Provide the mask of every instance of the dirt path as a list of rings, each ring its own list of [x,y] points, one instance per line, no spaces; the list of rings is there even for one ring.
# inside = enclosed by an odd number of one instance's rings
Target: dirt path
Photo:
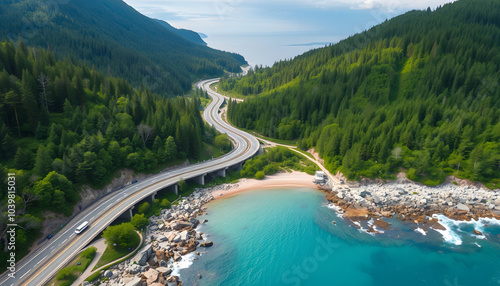
[[[93,244],[89,245],[89,247],[93,246],[97,248],[97,251],[95,256],[91,263],[87,268],[83,274],[74,282],[73,282],[72,286],[76,286],[81,284],[92,272],[92,270],[100,259],[104,252],[106,248],[105,239],[101,238],[93,243]]]

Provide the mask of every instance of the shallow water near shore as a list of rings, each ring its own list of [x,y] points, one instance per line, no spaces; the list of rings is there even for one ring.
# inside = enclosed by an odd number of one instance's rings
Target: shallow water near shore
[[[429,230],[425,235],[415,230],[415,226],[390,219],[391,229],[381,234],[369,234],[359,230],[350,223],[337,215],[334,209],[329,207],[323,193],[309,189],[294,188],[290,189],[255,190],[207,203],[208,214],[201,216],[200,220],[207,219],[208,223],[200,226],[197,230],[210,235],[206,240],[213,241],[215,246],[205,249],[199,248],[201,255],[190,267],[179,271],[183,284],[188,285],[444,285],[448,286],[471,285],[500,285],[500,240],[497,236],[500,232],[500,226],[494,221],[482,221],[475,223],[461,223],[445,221],[444,225],[449,230],[440,232]],[[475,225],[481,227],[484,238],[472,234]],[[198,280],[198,273],[203,277]]]

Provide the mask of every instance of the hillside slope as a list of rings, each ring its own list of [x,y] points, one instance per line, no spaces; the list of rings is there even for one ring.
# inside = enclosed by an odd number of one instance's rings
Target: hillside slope
[[[239,71],[239,66],[246,62],[242,56],[212,49],[185,39],[179,33],[167,28],[156,20],[144,16],[120,0],[89,0],[85,1],[67,0],[45,2],[33,0],[10,0],[0,2],[0,37],[16,41],[20,38],[28,45],[50,49],[59,58],[68,57],[74,61],[82,61],[89,66],[95,65],[99,70],[113,76],[119,76],[128,80],[137,88],[141,83],[156,92],[168,95],[182,94],[191,88],[192,81],[203,76],[221,75],[224,70]]]
[[[185,29],[179,29],[175,28],[168,23],[162,20],[156,19],[158,22],[169,30],[179,35],[185,39],[194,43],[199,44],[204,46],[208,46],[206,42],[202,40],[201,35],[193,31]]]
[[[300,148],[316,147],[332,172],[339,170],[352,180],[360,176],[391,178],[396,171],[405,170],[409,178],[433,185],[442,182],[446,175],[452,174],[473,180],[486,182],[491,187],[500,187],[500,91],[498,87],[500,62],[500,2],[489,0],[461,0],[432,11],[412,11],[381,24],[363,33],[351,37],[335,45],[308,52],[290,61],[281,61],[270,68],[258,69],[242,79],[222,79],[219,87],[225,91],[258,96],[241,104],[230,103],[229,117],[236,125],[255,130],[261,134],[281,139],[297,139]]]

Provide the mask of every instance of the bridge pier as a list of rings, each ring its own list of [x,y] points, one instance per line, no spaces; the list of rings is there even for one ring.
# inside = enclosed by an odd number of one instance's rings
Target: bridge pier
[[[132,207],[123,213],[120,217],[126,219],[130,220],[133,216],[133,210],[135,207],[136,206],[132,206]]]
[[[151,195],[150,199],[151,197],[151,202],[153,203],[157,194],[157,192],[155,192]]]
[[[166,189],[169,191],[174,191],[175,194],[178,195],[178,186],[177,184],[173,184],[173,185],[167,187]]]
[[[217,170],[217,175],[221,177],[226,177],[226,172],[228,168],[224,168],[220,170],[218,172]]]
[[[208,174],[206,173],[204,174],[203,174],[194,178],[194,179],[198,184],[203,185],[205,184],[205,176]]]
[[[234,165],[230,168],[237,171],[242,169],[244,162],[240,162],[242,163],[239,163],[235,165]]]

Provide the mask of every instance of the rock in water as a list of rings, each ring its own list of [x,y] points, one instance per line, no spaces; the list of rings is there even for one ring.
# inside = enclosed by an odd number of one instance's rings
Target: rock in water
[[[483,234],[481,232],[475,229],[473,231],[475,235],[481,236]]]
[[[203,275],[199,274],[197,275],[198,279],[201,279],[203,277],[201,276]]]
[[[181,260],[182,257],[181,256],[179,253],[175,252],[174,255],[173,259],[175,260],[173,261],[177,261]]]
[[[203,242],[199,245],[202,247],[209,247],[213,246],[213,242],[211,241],[207,241],[209,242]]]

